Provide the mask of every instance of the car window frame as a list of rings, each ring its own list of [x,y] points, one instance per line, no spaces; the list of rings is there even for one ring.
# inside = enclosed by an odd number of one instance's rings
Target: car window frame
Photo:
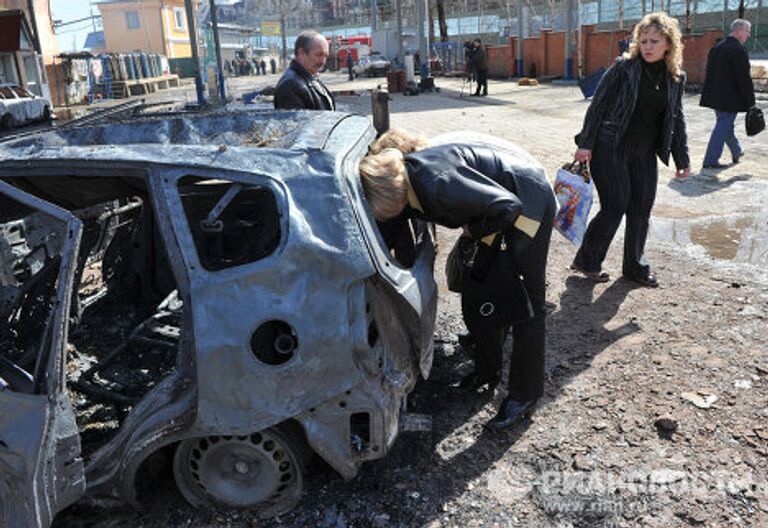
[[[24,88],[20,86],[10,86],[11,91],[15,94],[17,99],[30,99],[34,98],[33,94]]]
[[[163,200],[165,208],[171,212],[169,223],[177,238],[186,273],[190,276],[197,274],[223,276],[229,273],[239,273],[245,267],[269,267],[274,265],[275,260],[280,258],[288,240],[290,220],[287,193],[282,183],[266,175],[233,171],[223,171],[214,167],[207,169],[188,168],[181,167],[176,169],[164,170],[161,175],[162,193],[158,194],[158,198]],[[263,258],[236,266],[214,270],[206,268],[203,264],[195,243],[193,232],[189,222],[179,190],[179,181],[187,177],[220,180],[232,183],[240,183],[246,186],[262,186],[273,192],[277,207],[280,226],[280,240],[273,252]]]

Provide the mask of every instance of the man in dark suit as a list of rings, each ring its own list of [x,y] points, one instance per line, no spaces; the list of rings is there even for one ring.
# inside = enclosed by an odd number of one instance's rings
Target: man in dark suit
[[[738,112],[745,112],[755,105],[754,89],[750,73],[750,64],[748,54],[744,45],[751,35],[751,22],[741,19],[737,19],[732,22],[730,35],[717,44],[711,49],[708,57],[705,83],[699,105],[714,109],[716,113],[716,124],[711,135],[703,163],[704,168],[721,168],[726,167],[718,161],[726,143],[732,155],[733,164],[738,163],[743,151],[734,132],[734,123]]]
[[[315,31],[304,31],[297,36],[294,49],[295,57],[277,84],[274,99],[274,108],[282,109],[335,110],[335,101],[330,92],[318,77],[319,72],[325,64],[329,54],[329,46],[325,37]]]

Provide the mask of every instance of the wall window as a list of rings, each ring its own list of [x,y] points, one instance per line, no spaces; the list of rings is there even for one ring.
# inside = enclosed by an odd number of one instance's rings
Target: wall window
[[[174,17],[175,29],[181,31],[186,29],[186,14],[184,8],[174,7],[173,10]]]
[[[140,24],[139,13],[136,11],[129,11],[125,13],[126,23],[127,29],[131,30],[132,29],[140,29]]]
[[[14,59],[12,53],[0,54],[0,82],[13,83],[17,83],[19,81]]]

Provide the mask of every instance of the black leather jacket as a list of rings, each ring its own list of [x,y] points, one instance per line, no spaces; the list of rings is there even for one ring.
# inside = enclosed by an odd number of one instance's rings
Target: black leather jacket
[[[605,73],[601,80],[585,117],[582,129],[575,139],[579,148],[592,150],[598,140],[602,143],[614,148],[618,146],[623,138],[635,108],[642,71],[641,58],[627,59],[621,58]],[[666,81],[668,98],[660,141],[655,151],[663,163],[669,165],[670,152],[677,168],[682,169],[690,166],[687,142],[686,128],[682,105],[682,98],[685,82],[685,75],[681,73],[681,79],[676,82],[668,72]]]
[[[406,156],[406,165],[411,186],[422,210],[414,213],[427,220],[452,228],[467,226],[472,237],[476,239],[511,228],[521,214],[534,221],[541,222],[548,216],[553,216],[555,197],[542,168],[516,156],[514,152],[473,145],[447,144],[428,148]]]
[[[335,102],[329,90],[319,79],[313,76],[295,60],[292,60],[288,68],[278,82],[274,97],[274,109],[335,110]]]

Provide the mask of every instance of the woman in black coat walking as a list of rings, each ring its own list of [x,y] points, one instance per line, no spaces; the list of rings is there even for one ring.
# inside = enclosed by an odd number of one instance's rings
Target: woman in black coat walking
[[[359,164],[363,187],[376,219],[382,222],[398,217],[403,213],[452,228],[464,227],[465,245],[471,248],[470,268],[462,289],[462,310],[467,327],[475,343],[475,371],[462,382],[463,387],[475,389],[487,384],[493,388],[500,380],[503,346],[511,322],[513,334],[513,347],[510,368],[508,394],[496,416],[487,425],[496,429],[510,426],[528,411],[543,393],[545,346],[545,272],[555,206],[554,195],[541,166],[526,153],[519,150],[453,143],[427,148],[404,156],[400,150],[390,148],[365,157]],[[521,282],[525,287],[516,298],[494,293],[508,290],[509,283]],[[515,302],[525,304],[524,309],[516,310]],[[521,317],[511,316],[513,312],[526,313]]]
[[[685,76],[681,69],[683,49],[678,21],[660,12],[646,15],[635,27],[629,53],[618,59],[602,78],[584,120],[583,128],[576,138],[578,149],[574,156],[577,161],[590,162],[592,175],[600,198],[600,211],[590,223],[571,268],[597,282],[606,282],[610,276],[600,270],[611,242],[624,216],[626,223],[622,271],[624,276],[648,287],[658,287],[657,278],[644,257],[650,214],[655,198],[658,177],[657,156],[667,165],[671,154],[677,169],[675,177],[682,178],[689,176],[689,160],[682,100]]]

